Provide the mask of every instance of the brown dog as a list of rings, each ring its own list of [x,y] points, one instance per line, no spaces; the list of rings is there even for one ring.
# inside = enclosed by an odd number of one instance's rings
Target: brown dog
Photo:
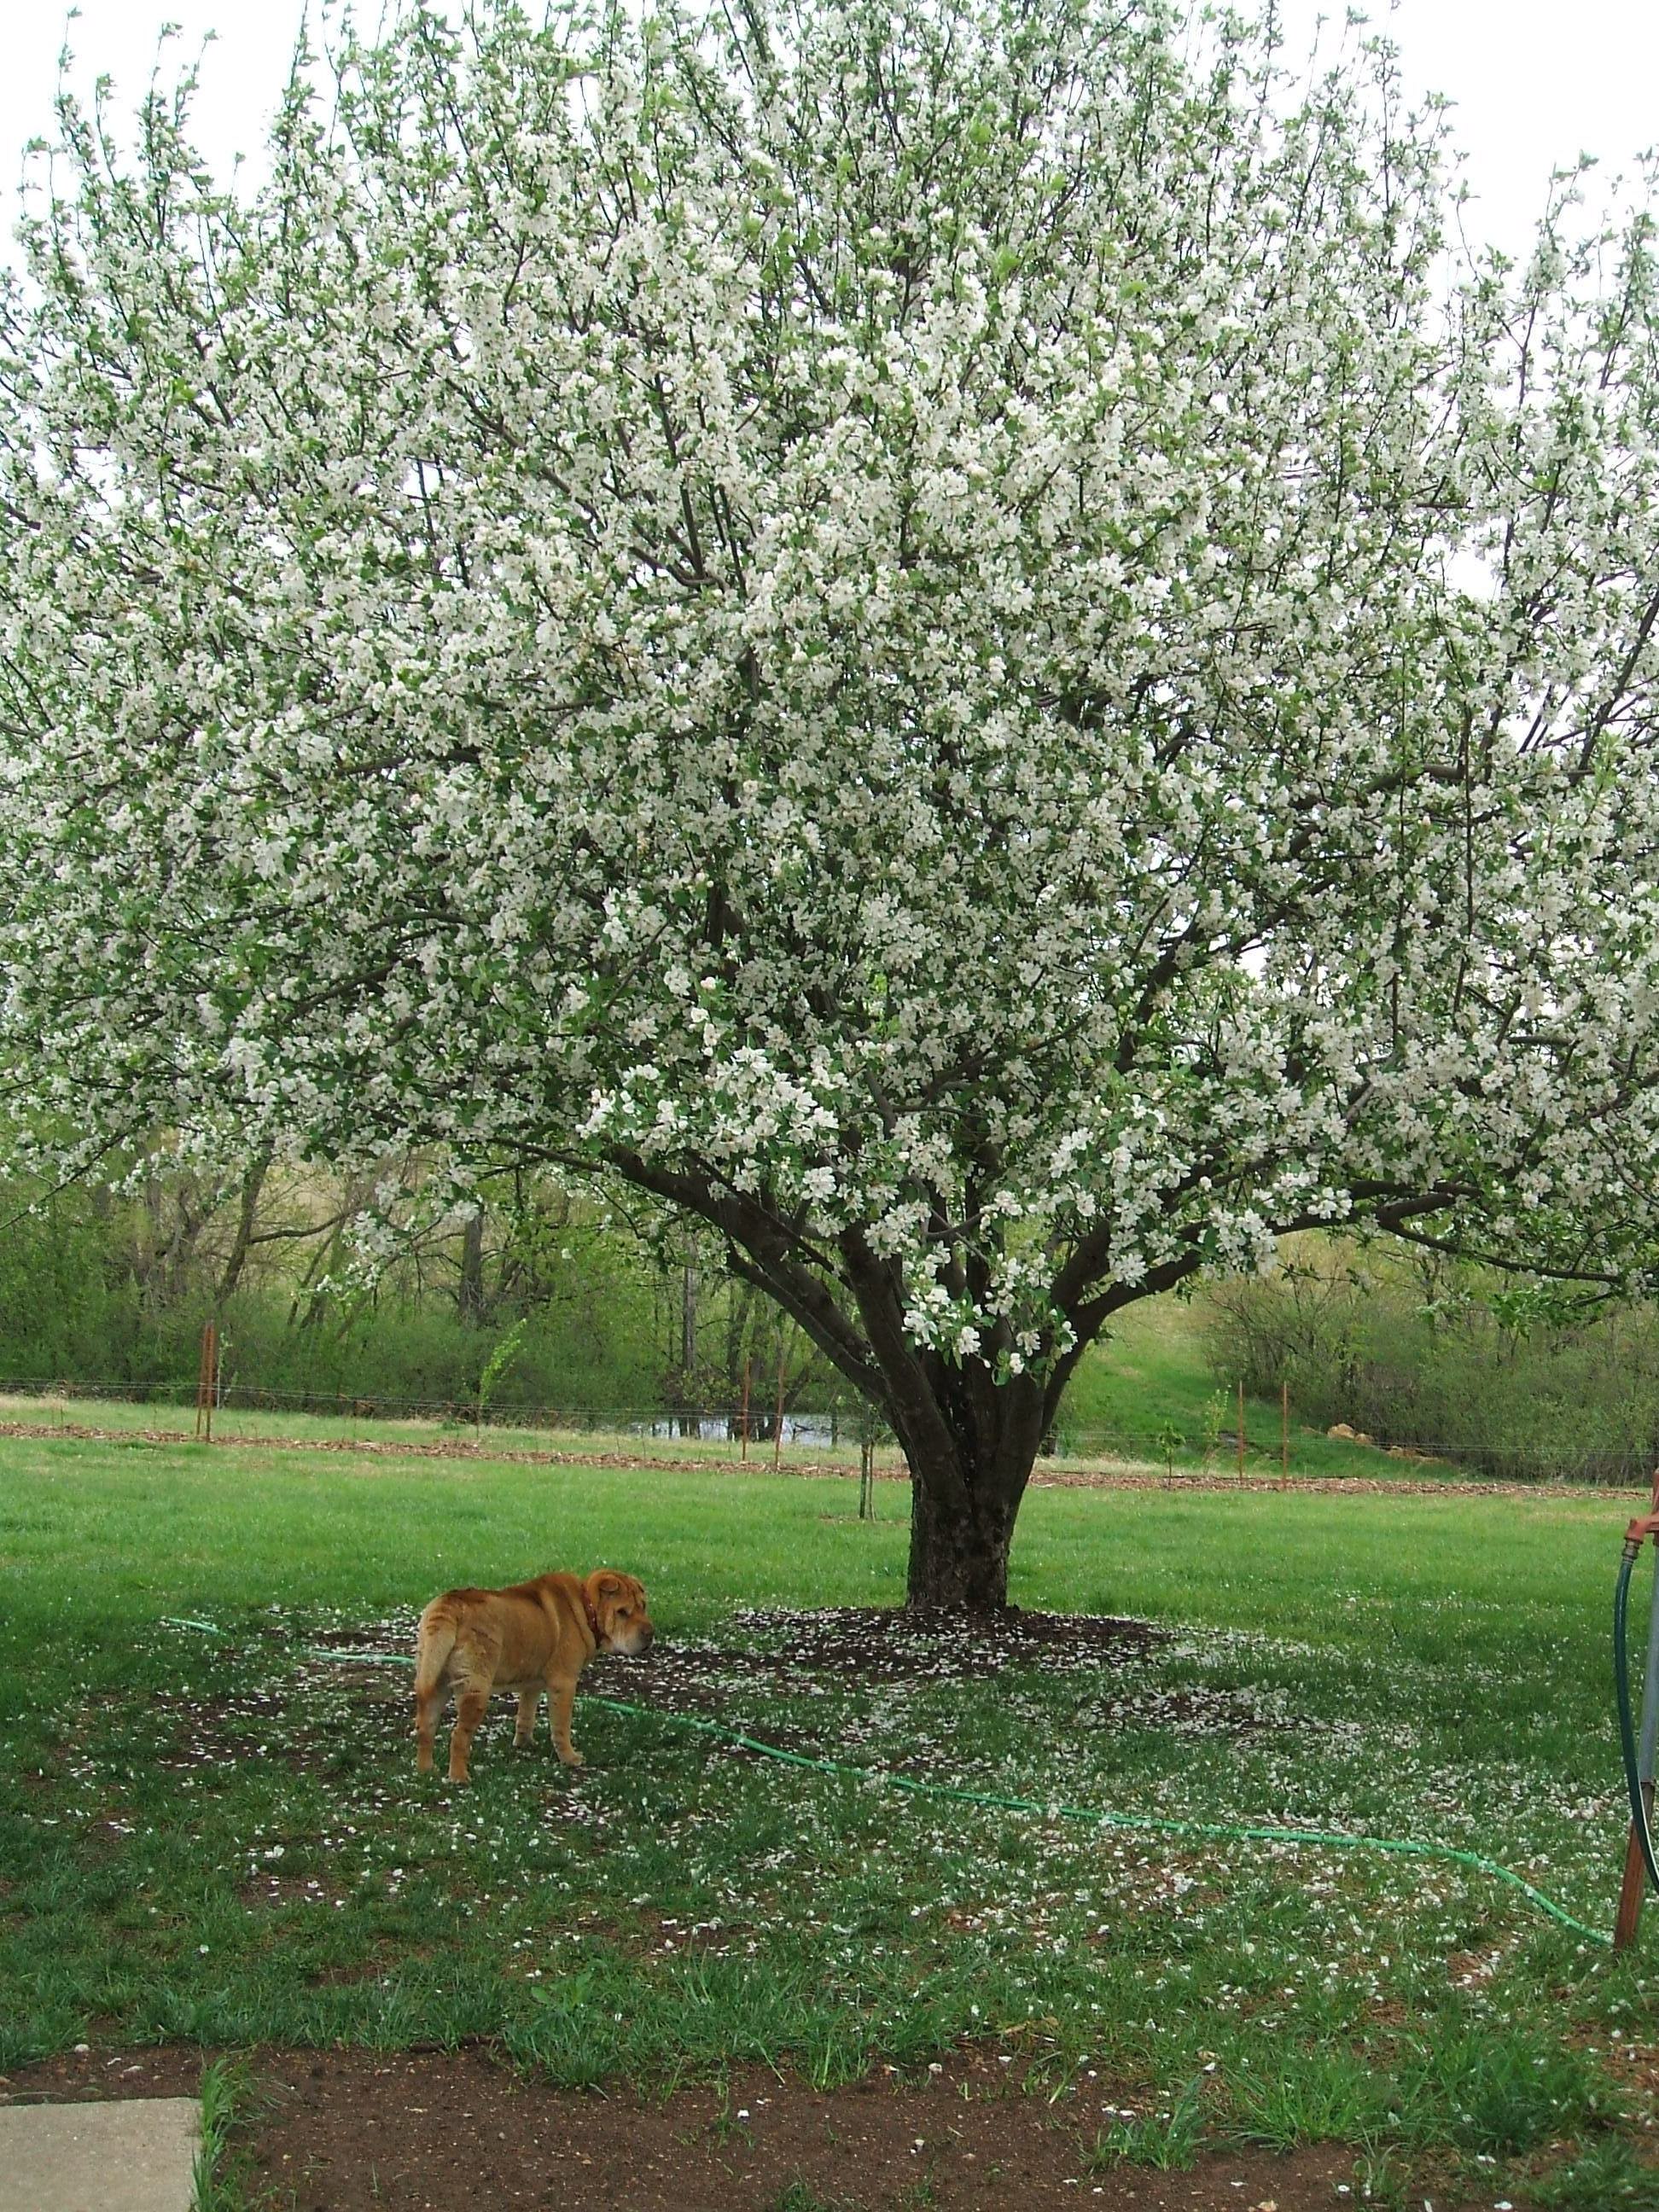
[[[415,1698],[419,1771],[431,1771],[437,1717],[449,1686],[456,1690],[457,1717],[450,1744],[448,1773],[451,1782],[467,1782],[471,1745],[493,1688],[513,1690],[519,1697],[514,1743],[521,1747],[532,1741],[543,1687],[549,1692],[551,1729],[558,1757],[566,1765],[583,1765],[568,1731],[580,1672],[602,1650],[637,1656],[654,1638],[641,1584],[631,1576],[600,1570],[584,1578],[556,1571],[502,1589],[456,1589],[433,1599],[421,1615],[416,1640]]]

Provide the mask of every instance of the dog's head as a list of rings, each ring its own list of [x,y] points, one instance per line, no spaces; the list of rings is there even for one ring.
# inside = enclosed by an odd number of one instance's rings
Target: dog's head
[[[604,1569],[587,1577],[586,1587],[600,1632],[602,1648],[627,1656],[636,1656],[645,1651],[653,1640],[654,1631],[647,1613],[645,1589],[636,1577]]]

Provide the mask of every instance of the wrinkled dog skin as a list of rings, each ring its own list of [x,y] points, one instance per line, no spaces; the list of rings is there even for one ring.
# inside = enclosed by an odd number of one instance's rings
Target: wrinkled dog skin
[[[418,1771],[431,1771],[437,1717],[448,1689],[455,1692],[458,1715],[450,1743],[448,1777],[453,1783],[468,1782],[470,1748],[492,1690],[512,1690],[519,1698],[514,1743],[522,1747],[531,1742],[543,1689],[549,1694],[551,1731],[560,1760],[574,1768],[584,1764],[569,1737],[574,1698],[580,1672],[603,1650],[635,1656],[647,1650],[654,1638],[642,1586],[634,1577],[601,1569],[585,1577],[557,1571],[500,1589],[456,1589],[433,1599],[421,1616],[416,1639],[415,1696]]]

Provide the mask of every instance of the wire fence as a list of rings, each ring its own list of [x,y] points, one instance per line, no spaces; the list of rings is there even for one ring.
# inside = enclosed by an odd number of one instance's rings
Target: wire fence
[[[574,1407],[526,1401],[499,1401],[337,1388],[307,1389],[230,1382],[214,1386],[213,1404],[216,1413],[269,1413],[365,1422],[412,1421],[455,1425],[638,1433],[738,1439],[744,1414],[740,1405],[664,1409],[660,1403],[644,1407]],[[69,1407],[100,1403],[167,1410],[193,1410],[199,1402],[198,1382],[0,1376],[0,1397]],[[788,1411],[782,1416],[787,1437],[856,1442],[860,1418],[847,1410]],[[748,1409],[749,1434],[770,1436],[775,1416],[758,1399]]]
[[[306,1389],[215,1379],[210,1387],[216,1434],[246,1433],[258,1417],[299,1418],[353,1429],[404,1425],[465,1432],[483,1430],[612,1437],[742,1445],[781,1441],[789,1445],[856,1451],[864,1440],[893,1445],[890,1431],[854,1408],[786,1409],[781,1413],[760,1401],[690,1407],[554,1405],[538,1401],[487,1401],[331,1388]],[[193,1417],[204,1404],[202,1381],[0,1376],[0,1398],[13,1413],[31,1409],[50,1425],[76,1425],[101,1407]]]
[[[618,1440],[641,1451],[658,1445],[712,1458],[845,1456],[854,1469],[866,1449],[885,1474],[907,1472],[894,1435],[866,1409],[839,1406],[777,1407],[759,1399],[688,1407],[562,1405],[507,1400],[479,1402],[433,1395],[269,1386],[239,1380],[172,1381],[0,1376],[0,1419],[27,1426],[94,1428],[104,1425],[200,1433],[204,1386],[209,1388],[210,1437],[225,1443],[303,1428],[335,1437],[426,1431],[436,1440],[479,1437]],[[1647,1487],[1652,1477],[1653,1452],[1626,1438],[1586,1436],[1571,1444],[1514,1439],[1473,1448],[1467,1440],[1401,1443],[1340,1430],[1330,1433],[1291,1426],[1288,1410],[1248,1406],[1242,1435],[1236,1420],[1196,1431],[1170,1424],[1150,1434],[1143,1428],[1062,1422],[1044,1441],[1042,1460],[1050,1464],[1127,1463],[1190,1476],[1439,1478],[1615,1488]]]

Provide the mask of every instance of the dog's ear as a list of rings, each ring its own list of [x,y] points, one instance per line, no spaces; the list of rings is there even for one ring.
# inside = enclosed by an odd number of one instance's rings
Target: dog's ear
[[[613,1597],[622,1595],[624,1587],[623,1579],[614,1572],[605,1571],[595,1576],[593,1586],[596,1597]]]

